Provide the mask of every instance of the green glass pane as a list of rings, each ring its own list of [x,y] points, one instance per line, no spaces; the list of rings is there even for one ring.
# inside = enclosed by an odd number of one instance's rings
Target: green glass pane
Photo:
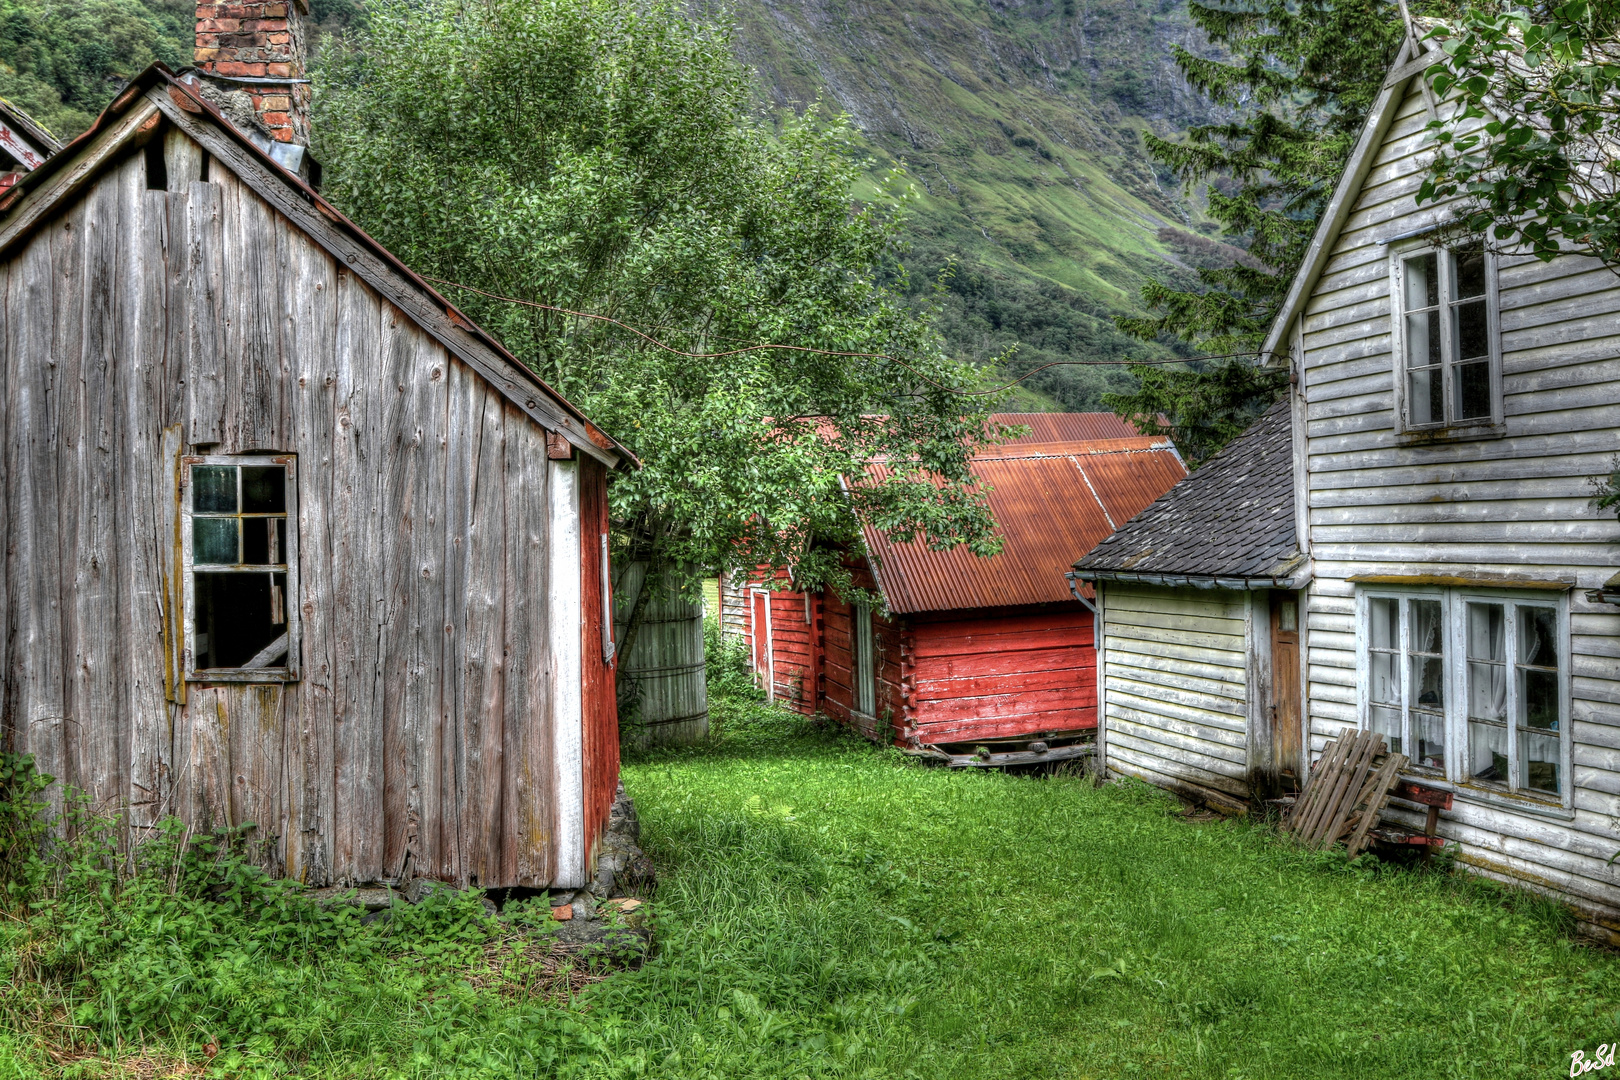
[[[239,558],[238,533],[238,518],[202,518],[193,518],[193,562],[197,565],[228,565],[237,563]]]
[[[193,500],[193,511],[201,513],[233,513],[237,511],[237,487],[236,466],[197,465],[192,467],[191,476]]]

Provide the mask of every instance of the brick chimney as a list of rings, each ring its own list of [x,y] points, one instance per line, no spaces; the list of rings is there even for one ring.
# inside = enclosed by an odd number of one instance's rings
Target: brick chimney
[[[253,0],[214,2],[199,0],[197,5],[195,67],[228,89],[244,91],[250,98],[255,115],[275,142],[308,145],[310,85],[305,80],[305,49],[300,15],[307,14],[307,0]]]

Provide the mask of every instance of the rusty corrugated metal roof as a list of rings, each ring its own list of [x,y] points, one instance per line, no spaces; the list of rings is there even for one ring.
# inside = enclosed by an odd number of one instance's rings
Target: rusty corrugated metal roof
[[[1066,574],[1078,554],[1086,552],[1187,475],[1179,457],[1166,438],[1111,436],[1094,440],[1023,442],[995,448],[975,459],[971,471],[991,488],[988,501],[1004,545],[1000,554],[984,560],[961,548],[930,552],[922,543],[895,544],[874,530],[866,530],[867,549],[877,558],[879,583],[890,610],[897,614],[1026,605],[1071,600]],[[870,468],[875,479],[889,475],[886,464]],[[1071,417],[1109,414],[1050,414]]]
[[[991,415],[992,421],[1002,424],[1028,426],[1030,433],[1015,442],[1022,443],[1082,442],[1103,439],[1137,438],[1141,435],[1131,424],[1110,412],[1092,412],[1088,413],[1000,413]]]

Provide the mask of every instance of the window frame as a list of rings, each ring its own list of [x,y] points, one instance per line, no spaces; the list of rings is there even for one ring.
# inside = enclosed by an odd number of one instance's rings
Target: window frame
[[[1356,590],[1355,616],[1357,703],[1356,724],[1361,730],[1371,730],[1371,602],[1375,599],[1437,599],[1441,602],[1443,668],[1445,683],[1444,729],[1446,748],[1444,771],[1410,766],[1409,772],[1423,781],[1487,801],[1496,800],[1531,809],[1573,810],[1572,647],[1569,592],[1460,586],[1358,586]],[[1473,779],[1470,774],[1467,630],[1468,603],[1501,604],[1504,608],[1504,620],[1517,620],[1520,606],[1553,609],[1557,623],[1560,792],[1556,794],[1519,786],[1517,695],[1518,682],[1516,653],[1506,651],[1517,635],[1503,637],[1507,677],[1510,778],[1506,785]],[[1404,686],[1409,677],[1406,605],[1402,604],[1401,626],[1403,749],[1409,749]]]
[[[875,720],[878,702],[877,687],[877,656],[875,628],[872,608],[870,604],[857,601],[851,604],[851,711],[864,718]],[[862,710],[863,698],[869,698],[870,712]]]
[[[182,649],[184,680],[189,683],[287,683],[299,680],[301,613],[298,598],[298,564],[299,554],[296,456],[291,454],[249,454],[241,455],[182,455],[178,480],[180,572],[183,586]],[[193,527],[192,466],[205,466],[280,466],[286,469],[286,497],[285,606],[288,643],[287,660],[284,666],[260,668],[196,668],[195,567],[193,560]],[[216,568],[208,572],[233,572]]]
[[[1441,245],[1432,238],[1419,237],[1399,244],[1391,244],[1387,250],[1390,305],[1391,355],[1394,378],[1394,428],[1398,435],[1429,436],[1450,434],[1475,435],[1499,433],[1504,423],[1501,330],[1497,258],[1488,245],[1483,244],[1491,416],[1460,420],[1451,419],[1454,403],[1454,366],[1451,349],[1455,331],[1448,313],[1459,300],[1454,294],[1456,277],[1455,250],[1467,244]],[[1444,316],[1439,320],[1442,339],[1442,400],[1445,417],[1441,422],[1418,425],[1409,422],[1408,379],[1405,326],[1407,313],[1404,274],[1405,260],[1429,250],[1436,252],[1440,277],[1439,306]]]

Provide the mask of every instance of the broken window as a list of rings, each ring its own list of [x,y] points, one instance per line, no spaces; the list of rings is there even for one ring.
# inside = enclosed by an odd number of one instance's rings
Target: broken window
[[[280,455],[272,457],[195,457],[185,459],[182,498],[182,537],[187,609],[187,677],[203,681],[283,681],[296,676],[296,611],[291,598],[296,570],[296,532],[293,525],[294,458]]]
[[[1368,591],[1361,594],[1358,640],[1364,691],[1361,697],[1361,726],[1384,735],[1390,749],[1407,754],[1414,768],[1465,786],[1493,788],[1516,794],[1569,801],[1568,647],[1567,600],[1455,589],[1437,589],[1405,595]]]

